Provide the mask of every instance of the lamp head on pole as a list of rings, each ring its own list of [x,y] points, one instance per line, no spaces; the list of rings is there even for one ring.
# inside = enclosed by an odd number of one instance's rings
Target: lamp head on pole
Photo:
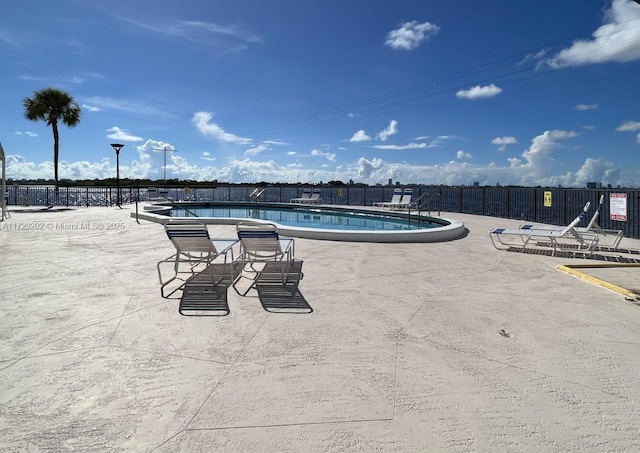
[[[114,149],[117,155],[120,151],[125,145],[124,144],[114,143],[111,144],[111,145]]]

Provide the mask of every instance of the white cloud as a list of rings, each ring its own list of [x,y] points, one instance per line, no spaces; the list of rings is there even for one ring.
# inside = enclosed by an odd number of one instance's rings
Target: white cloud
[[[207,151],[203,151],[201,155],[201,159],[203,160],[212,162],[216,160],[216,158],[215,157],[211,157],[211,153]]]
[[[18,135],[25,135],[31,137],[36,137],[39,135],[30,131],[23,131],[25,132],[20,131],[16,131],[15,134]]]
[[[114,140],[126,141],[137,142],[143,141],[142,137],[132,135],[127,131],[116,126],[106,130],[112,133],[107,135],[107,138]]]
[[[289,156],[293,156],[297,154],[297,152],[295,151],[288,151],[287,154]]]
[[[470,153],[462,150],[456,153],[457,159],[429,165],[419,165],[403,162],[398,156],[407,153],[389,153],[392,158],[386,160],[376,156],[364,157],[338,166],[334,164],[336,155],[321,148],[312,151],[304,157],[314,156],[322,161],[314,168],[305,167],[297,160],[282,165],[272,160],[262,161],[247,157],[243,159],[224,159],[220,157],[213,163],[213,150],[196,153],[192,159],[187,152],[181,153],[167,152],[167,177],[205,181],[211,180],[254,183],[260,181],[291,183],[302,181],[312,183],[322,181],[339,180],[346,181],[350,179],[368,184],[385,183],[391,178],[407,184],[420,183],[453,185],[470,184],[476,180],[483,185],[503,185],[584,187],[586,181],[598,181],[607,184],[636,187],[640,178],[640,167],[631,165],[619,169],[605,159],[586,158],[571,168],[557,157],[567,155],[556,151],[570,148],[571,140],[578,135],[574,131],[551,130],[542,133],[532,139],[529,148],[520,155],[507,158],[502,163],[474,164]],[[163,179],[163,149],[174,150],[174,145],[160,140],[150,139],[138,145],[125,148],[120,156],[120,177]],[[115,156],[97,162],[60,162],[60,174],[61,178],[82,179],[106,178],[115,175]],[[54,165],[50,162],[32,162],[19,155],[7,155],[7,177],[18,179],[52,178]],[[434,146],[424,142],[419,148]]]
[[[465,152],[462,150],[458,150],[456,155],[458,160],[467,160],[472,158],[472,155],[469,153]]]
[[[505,150],[507,145],[513,144],[517,143],[517,139],[515,137],[509,136],[505,136],[501,137],[497,137],[492,140],[491,143],[496,145],[500,145],[498,149],[500,151],[501,151]]]
[[[579,104],[575,106],[575,110],[579,111],[596,110],[598,109],[598,104]]]
[[[264,151],[269,149],[269,147],[265,144],[260,144],[256,146],[248,149],[244,152],[245,156],[251,156],[256,155]]]
[[[391,31],[387,34],[385,45],[397,50],[412,50],[416,48],[422,43],[438,33],[441,27],[428,22],[420,23],[416,21],[401,23],[400,27]]]
[[[282,141],[274,140],[267,140],[263,141],[264,144],[273,145],[290,145],[290,143]]]
[[[85,104],[92,105],[94,109],[123,111],[131,113],[150,115],[155,115],[168,117],[172,117],[174,115],[169,114],[164,110],[143,103],[139,103],[128,100],[123,100],[105,97],[88,97]]]
[[[634,121],[627,121],[616,128],[616,131],[624,131],[631,132],[640,131],[640,122]]]
[[[385,141],[389,138],[387,137],[394,135],[398,133],[397,124],[399,123],[395,120],[391,120],[389,126],[383,130],[378,133],[378,137],[381,141]]]
[[[613,0],[609,9],[605,11],[604,24],[592,33],[592,39],[575,41],[572,45],[542,62],[553,68],[562,68],[572,66],[610,62],[624,63],[640,59],[640,47],[638,43],[640,36],[640,28],[637,21],[640,17],[640,6],[629,0]]]
[[[528,173],[525,178],[525,185],[534,185],[541,184],[537,181],[543,180],[550,172],[554,170],[556,161],[552,156],[552,152],[560,145],[559,141],[576,137],[577,133],[573,131],[554,130],[550,131],[546,131],[532,140],[532,145],[521,154],[525,161],[520,167],[527,169]]]
[[[311,151],[311,156],[316,156],[323,157],[332,162],[335,162],[336,158],[336,154],[334,153],[325,152],[317,149],[315,149]]]
[[[251,144],[252,140],[248,138],[244,138],[224,131],[219,125],[210,121],[212,118],[212,113],[202,111],[194,113],[192,121],[198,130],[204,135],[215,139],[222,142],[241,144]]]
[[[351,142],[357,142],[370,141],[371,137],[367,135],[365,131],[363,130],[359,130],[348,140]]]
[[[375,145],[374,148],[384,150],[398,150],[419,149],[435,148],[438,145],[434,143],[422,143],[412,142],[406,145]]]
[[[99,107],[86,104],[82,104],[82,109],[83,109],[90,112],[96,112],[101,111],[101,108]]]
[[[487,98],[494,97],[501,93],[503,89],[493,84],[485,86],[476,86],[469,89],[457,91],[456,95],[458,98],[469,99],[473,100],[474,99]]]
[[[171,23],[161,24],[155,24],[141,21],[119,16],[120,19],[136,26],[148,32],[170,38],[175,38],[197,44],[208,49],[213,48],[220,49],[226,53],[241,51],[245,50],[252,44],[262,42],[262,37],[256,34],[234,25],[221,25],[209,22],[197,21],[175,21]]]

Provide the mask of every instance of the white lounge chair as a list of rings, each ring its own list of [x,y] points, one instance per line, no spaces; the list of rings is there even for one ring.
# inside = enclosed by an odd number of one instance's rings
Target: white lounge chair
[[[290,203],[302,203],[310,199],[312,194],[312,192],[311,188],[305,188],[302,193],[301,197],[290,199]]]
[[[403,191],[401,188],[396,188],[395,190],[394,188],[394,193],[392,196],[391,200],[388,202],[378,202],[373,204],[373,206],[385,208],[393,206],[398,205],[402,199]]]
[[[289,283],[294,283],[297,289],[297,283],[301,277],[301,262],[296,266],[294,261],[295,247],[294,238],[281,238],[275,225],[263,223],[239,223],[236,228],[240,245],[240,251],[235,263],[236,277],[233,286],[237,293],[244,296],[259,283],[278,283],[286,286]],[[249,285],[244,288],[240,288],[239,282],[249,280]],[[274,274],[276,278],[273,282]]]
[[[161,297],[167,298],[177,291],[182,289],[187,281],[203,271],[209,277],[211,286],[224,285],[229,285],[235,277],[233,273],[233,246],[238,243],[238,239],[211,239],[206,225],[196,221],[181,221],[171,220],[164,225],[167,236],[175,248],[175,253],[166,259],[160,260],[157,264],[158,275],[161,286]],[[162,268],[171,265],[172,269],[172,276],[166,280],[162,274]],[[182,283],[165,293],[165,287],[177,280]],[[214,263],[217,257],[222,258]]]
[[[413,195],[413,190],[410,188],[405,188],[401,199],[398,203],[392,206],[392,208],[400,210],[407,209],[414,206],[412,199]]]
[[[598,244],[599,236],[596,234],[578,231],[576,227],[582,219],[581,214],[563,229],[559,230],[529,229],[517,228],[510,229],[506,228],[495,228],[488,233],[495,248],[501,250],[505,250],[514,249],[520,251],[525,251],[529,245],[536,246],[551,247],[553,250],[552,256],[556,254],[558,250],[585,251],[592,253]]]
[[[598,223],[598,219],[602,210],[604,196],[603,194],[600,198],[598,207],[586,227],[575,227],[576,231],[583,233],[591,233],[599,235],[598,248],[605,247],[611,249],[617,249],[625,233],[622,230],[606,229],[601,228]],[[564,228],[562,227],[539,227],[528,224],[521,225],[518,227],[524,229],[561,230]],[[586,218],[586,214],[590,205],[588,201],[580,214],[581,219]],[[605,242],[602,241],[603,238],[607,238]]]
[[[321,189],[313,189],[313,190],[310,197],[309,198],[305,200],[301,200],[300,203],[307,204],[316,204],[321,203]]]

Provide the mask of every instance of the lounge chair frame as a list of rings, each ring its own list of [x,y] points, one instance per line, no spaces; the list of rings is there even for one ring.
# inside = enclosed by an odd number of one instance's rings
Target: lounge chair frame
[[[398,205],[401,201],[403,194],[403,189],[399,188],[395,188],[397,189],[394,189],[394,193],[392,196],[391,200],[388,202],[378,202],[373,204],[373,206],[378,207],[382,207],[383,209],[392,207]]]
[[[305,188],[301,196],[297,198],[294,198],[290,199],[290,203],[303,203],[311,198],[312,194],[312,192],[311,188]]]
[[[495,228],[488,233],[495,248],[499,250],[514,250],[523,252],[530,246],[536,246],[549,247],[553,249],[552,257],[560,250],[579,251],[587,251],[590,255],[595,250],[598,244],[599,238],[597,234],[586,232],[581,232],[576,229],[577,224],[582,220],[582,216],[578,216],[571,223],[561,230],[528,229],[516,228],[511,229],[503,228]]]
[[[232,262],[234,258],[233,246],[238,243],[238,239],[211,239],[206,225],[196,221],[168,221],[164,226],[166,234],[176,250],[174,254],[158,262],[157,267],[158,276],[161,286],[161,294],[162,298],[168,298],[177,291],[183,289],[185,284],[197,274],[207,270],[211,285],[216,286],[234,279]],[[170,265],[172,269],[172,276],[167,279],[163,276],[162,269]],[[176,287],[166,292],[167,286],[176,281],[183,282]],[[224,266],[211,266],[218,257]]]
[[[301,277],[301,263],[297,265],[295,258],[295,242],[293,238],[284,238],[279,236],[276,225],[265,223],[247,223],[243,222],[236,225],[240,248],[238,256],[234,261],[234,267],[235,279],[233,285],[235,291],[241,296],[245,296],[259,284],[270,283],[276,283],[286,286],[290,285],[297,290],[297,284]],[[249,281],[248,287],[242,289],[240,283]],[[278,276],[274,282],[274,275]]]
[[[580,233],[591,233],[600,235],[597,247],[598,248],[606,247],[608,249],[617,249],[619,246],[624,236],[624,232],[621,230],[607,229],[602,229],[598,223],[598,219],[601,213],[604,199],[604,195],[601,195],[598,207],[586,227],[576,227],[575,229]],[[562,227],[551,227],[547,228],[543,227],[539,227],[529,224],[519,225],[518,228],[525,229],[554,230],[562,230]],[[591,202],[587,202],[580,214],[582,219],[586,218],[586,214]],[[606,243],[601,240],[606,238]]]

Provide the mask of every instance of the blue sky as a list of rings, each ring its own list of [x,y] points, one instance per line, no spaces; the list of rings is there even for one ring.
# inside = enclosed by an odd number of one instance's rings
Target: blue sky
[[[403,0],[269,0],[167,0],[55,1],[28,0],[4,4],[0,30],[1,80],[0,139],[7,154],[7,178],[53,178],[53,139],[50,127],[24,119],[22,99],[49,85],[68,91],[82,108],[82,122],[77,128],[60,128],[60,178],[89,179],[115,176],[115,154],[109,143],[125,143],[120,155],[120,177],[163,179],[163,149],[178,150],[167,154],[167,178],[240,182],[326,182],[332,180],[385,184],[390,178],[405,184],[508,184],[582,187],[589,181],[633,187],[640,186],[640,5],[631,0],[443,1]]]

